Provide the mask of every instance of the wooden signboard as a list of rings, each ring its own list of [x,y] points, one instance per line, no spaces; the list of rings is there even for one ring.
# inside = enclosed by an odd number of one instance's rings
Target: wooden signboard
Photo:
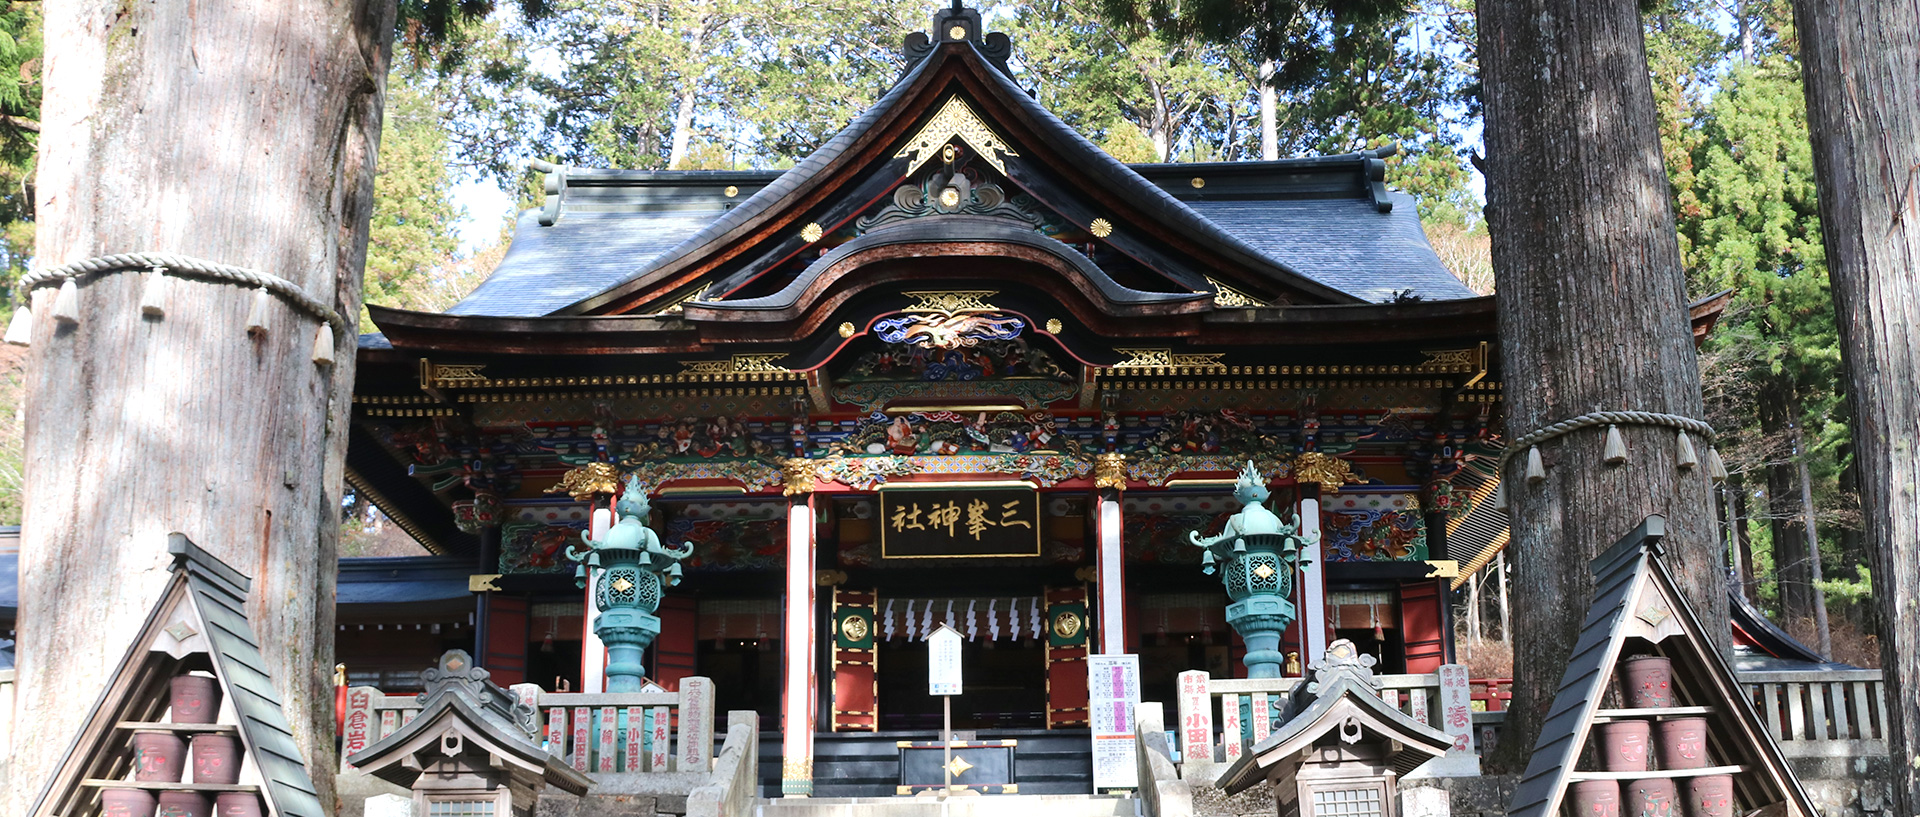
[[[880,490],[880,521],[882,558],[1034,557],[1040,555],[1040,509],[1038,492],[1025,483],[990,483],[986,484],[888,487]]]

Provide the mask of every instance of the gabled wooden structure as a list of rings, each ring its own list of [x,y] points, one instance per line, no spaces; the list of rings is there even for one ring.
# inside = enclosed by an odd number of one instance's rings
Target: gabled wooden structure
[[[435,814],[464,805],[489,803],[491,815],[531,815],[538,793],[549,785],[575,796],[586,794],[593,781],[534,740],[536,712],[490,681],[488,672],[475,666],[468,652],[456,649],[443,654],[437,666],[422,673],[428,687],[418,715],[381,740],[346,759],[352,766],[414,792],[416,814]]]
[[[1352,642],[1341,640],[1329,646],[1326,659],[1314,668],[1313,680],[1295,691],[1287,720],[1222,773],[1216,785],[1233,795],[1263,781],[1271,782],[1280,814],[1314,815],[1315,811],[1308,797],[1323,791],[1358,797],[1379,807],[1379,814],[1392,815],[1394,782],[1429,760],[1444,756],[1451,742],[1448,736],[1385,703],[1372,672],[1373,657],[1356,653]]]
[[[1596,587],[1594,600],[1561,684],[1509,808],[1509,817],[1554,817],[1560,813],[1570,783],[1582,780],[1614,780],[1732,774],[1741,815],[1774,808],[1788,817],[1818,817],[1814,807],[1729,666],[1712,642],[1663,561],[1664,518],[1655,514],[1591,562]],[[1718,764],[1686,771],[1609,772],[1578,769],[1594,724],[1610,718],[1653,717],[1704,716],[1708,727],[1707,750]],[[1624,654],[1655,654],[1671,659],[1678,707],[1660,710],[1603,708],[1617,664]]]
[[[173,533],[168,548],[174,559],[172,579],[29,813],[34,817],[77,817],[100,814],[99,792],[104,788],[190,789],[204,792],[257,791],[273,817],[325,817],[334,811],[320,802],[281,708],[281,702],[243,608],[251,580],[193,544],[184,534]],[[129,738],[135,727],[145,730],[228,731],[240,736],[246,759],[237,785],[136,783],[126,779],[134,761]],[[166,723],[170,678],[192,670],[211,672],[224,692],[222,712],[215,724],[185,726]]]

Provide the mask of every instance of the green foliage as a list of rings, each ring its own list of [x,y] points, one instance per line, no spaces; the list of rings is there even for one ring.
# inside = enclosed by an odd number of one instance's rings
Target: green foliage
[[[412,296],[425,280],[442,274],[455,263],[458,243],[454,228],[466,215],[451,197],[456,175],[450,165],[450,143],[430,89],[415,72],[401,68],[390,77],[380,153],[376,173],[374,206],[370,221],[364,288],[365,302],[406,307],[419,306]],[[374,331],[363,315],[361,331]]]
[[[33,181],[40,116],[42,39],[42,10],[39,2],[8,2],[0,7],[0,289],[0,294],[10,293],[15,281],[25,272],[33,251]],[[11,297],[0,297],[0,320],[11,314]]]
[[[1257,137],[1257,96],[1244,59],[1235,62],[1228,49],[1177,36],[1149,23],[1128,27],[1113,27],[1100,17],[1093,0],[1025,0],[1007,5],[1012,16],[1005,27],[1015,43],[1021,79],[1034,86],[1043,105],[1122,162],[1170,161],[1182,153],[1212,159],[1240,158],[1246,148],[1246,137]]]

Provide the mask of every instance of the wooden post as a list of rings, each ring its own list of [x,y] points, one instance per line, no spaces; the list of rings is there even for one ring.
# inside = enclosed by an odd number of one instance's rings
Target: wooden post
[[[1123,530],[1123,490],[1108,488],[1099,491],[1097,525],[1098,540],[1097,561],[1099,608],[1099,652],[1107,654],[1121,654],[1127,652],[1126,603]]]
[[[1302,670],[1312,666],[1324,656],[1332,628],[1328,621],[1326,608],[1324,550],[1319,541],[1320,521],[1319,485],[1301,484],[1298,511],[1301,536],[1313,542],[1310,547],[1303,549],[1300,576],[1303,602],[1300,612],[1303,654],[1299,657]]]
[[[810,492],[789,499],[787,534],[785,592],[785,623],[783,645],[784,682],[782,701],[782,794],[791,797],[806,797],[812,794],[812,746],[817,704],[814,692],[815,654],[816,650],[814,617],[815,575],[814,514]]]

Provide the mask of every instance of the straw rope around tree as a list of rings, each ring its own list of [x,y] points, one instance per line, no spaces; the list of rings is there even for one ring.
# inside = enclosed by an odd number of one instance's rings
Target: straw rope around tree
[[[297,284],[269,273],[173,253],[138,252],[100,256],[31,272],[20,280],[21,291],[58,284],[60,288],[52,311],[57,322],[72,324],[79,323],[78,290],[75,282],[80,276],[140,271],[148,276],[140,307],[144,315],[164,317],[169,277],[184,277],[254,288],[256,295],[245,326],[249,333],[266,332],[269,326],[267,303],[269,293],[286,302],[289,307],[324,324],[316,333],[312,357],[316,364],[331,365],[336,337],[354,327],[346,317]],[[6,333],[6,341],[23,345],[29,342],[33,315],[23,303]]]

